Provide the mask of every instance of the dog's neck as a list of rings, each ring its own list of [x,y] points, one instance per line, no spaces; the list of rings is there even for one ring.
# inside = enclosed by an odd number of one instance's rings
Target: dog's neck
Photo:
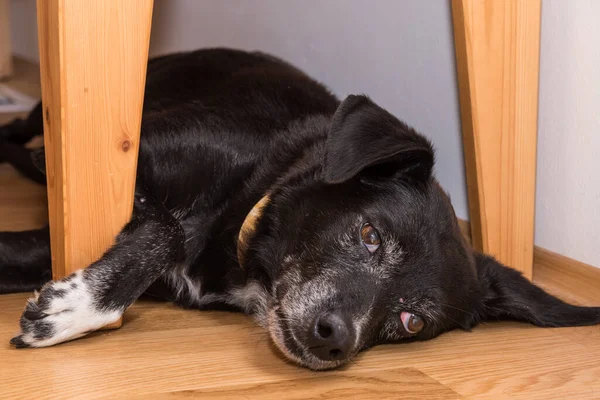
[[[308,181],[314,180],[318,172],[307,174],[302,172],[318,170],[315,166],[320,166],[324,156],[324,149],[330,122],[330,116],[323,115],[311,117],[300,123],[304,128],[302,138],[295,147],[290,147],[287,139],[276,142],[271,158],[266,159],[258,169],[264,169],[264,175],[271,178],[264,182],[261,188],[268,188],[263,196],[253,207],[245,218],[238,233],[237,240],[237,254],[238,262],[243,270],[249,259],[249,248],[256,234],[259,223],[263,216],[267,205],[273,202],[273,197],[269,194],[282,186],[293,186],[306,185]],[[271,175],[270,169],[276,171],[276,175]],[[307,142],[306,138],[314,138]],[[285,153],[283,157],[281,151]]]
[[[245,218],[238,235],[237,244],[237,255],[239,264],[243,269],[247,260],[246,258],[249,244],[256,231],[259,222],[264,210],[264,207],[270,202],[270,196],[267,194],[261,198],[259,202],[257,202]]]

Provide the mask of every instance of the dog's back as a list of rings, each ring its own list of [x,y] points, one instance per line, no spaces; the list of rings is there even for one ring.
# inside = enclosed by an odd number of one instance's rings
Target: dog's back
[[[198,178],[203,176],[217,184],[225,182],[235,186],[256,164],[273,150],[271,146],[284,133],[289,144],[302,141],[301,132],[285,132],[291,123],[315,115],[332,115],[339,103],[325,88],[295,68],[273,57],[261,54],[225,49],[213,49],[165,56],[149,61],[142,127],[142,140],[140,152],[140,178],[148,185],[153,185],[156,196],[174,207],[184,207],[187,200],[194,201],[192,192],[196,189],[202,195],[208,191],[221,192],[205,182],[198,183]],[[165,163],[182,165],[183,169],[165,172]],[[180,160],[166,159],[176,155]],[[189,186],[190,181],[195,182],[196,188]],[[158,178],[158,185],[151,183]]]
[[[142,133],[137,181],[138,190],[159,200],[181,223],[186,233],[186,280],[175,278],[180,302],[198,307],[200,291],[189,283],[202,281],[202,293],[222,292],[228,280],[224,276],[232,271],[239,274],[235,252],[235,239],[242,221],[254,204],[291,166],[301,153],[318,141],[322,143],[331,116],[340,102],[324,87],[294,67],[272,56],[227,49],[209,49],[160,57],[149,62],[142,126]],[[168,287],[174,283],[166,279],[150,288],[151,293],[175,295]],[[306,124],[312,125],[317,129],[306,129]],[[308,161],[299,167],[310,167]]]

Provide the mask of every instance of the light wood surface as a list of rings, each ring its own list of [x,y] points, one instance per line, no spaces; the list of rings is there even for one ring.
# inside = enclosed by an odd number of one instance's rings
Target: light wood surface
[[[129,219],[132,210],[140,126],[152,11],[152,0],[104,1],[85,2],[74,0],[38,0],[38,19],[46,153],[53,275],[57,279],[98,259],[113,242],[116,235]]]
[[[10,4],[10,0],[0,0],[0,79],[9,77],[12,73],[12,49],[10,31],[10,14],[9,10]]]
[[[457,398],[490,399],[597,399],[600,392],[600,365],[596,359],[600,348],[600,327],[549,329],[536,328],[525,324],[505,322],[484,324],[470,332],[454,331],[428,342],[380,346],[362,353],[355,361],[340,371],[315,373],[287,364],[272,346],[266,333],[241,314],[184,310],[168,304],[139,300],[126,314],[125,323],[119,331],[95,333],[86,338],[51,348],[15,350],[8,346],[8,339],[17,331],[17,322],[27,295],[0,295],[0,358],[0,374],[3,384],[1,398],[80,398],[152,396],[149,398],[173,397],[228,398],[330,398],[453,399]],[[551,282],[563,280],[559,274],[541,283],[563,297],[567,295],[584,304],[590,304],[599,292],[573,287],[554,287]]]
[[[0,296],[0,399],[85,398],[180,398],[184,397],[242,399],[372,398],[377,399],[572,399],[583,400],[600,398],[600,327],[541,329],[518,323],[488,323],[468,332],[455,331],[428,342],[377,347],[361,354],[355,361],[340,371],[315,373],[287,364],[272,346],[266,333],[241,314],[183,310],[168,304],[143,300],[136,303],[125,316],[125,323],[121,330],[95,333],[86,338],[52,348],[15,350],[7,342],[18,330],[18,320],[28,294]],[[0,166],[0,230],[33,229],[44,223],[45,190],[21,178],[9,166]],[[535,265],[534,281],[560,296],[582,304],[600,304],[600,269],[582,268],[587,272],[581,275],[565,267],[563,257],[550,257]],[[33,71],[31,87],[35,86],[35,68],[16,62],[14,87],[26,86],[22,76]],[[0,113],[0,123],[7,121]]]
[[[535,0],[482,1],[478,0],[452,0],[452,6],[464,147],[473,242],[475,248],[493,255],[505,264],[522,271],[526,277],[532,277],[534,221],[538,86],[541,1]]]
[[[152,395],[152,399],[176,399],[193,397],[215,399],[280,400],[329,399],[358,399],[362,400],[395,399],[412,399],[417,400],[438,399],[461,399],[459,395],[430,377],[414,368],[392,368],[371,371],[367,370],[333,372],[316,374],[295,379],[276,381],[258,384],[243,384],[230,387],[222,387],[179,391]],[[123,395],[123,399],[132,397]],[[133,396],[133,398],[140,398],[144,396]]]

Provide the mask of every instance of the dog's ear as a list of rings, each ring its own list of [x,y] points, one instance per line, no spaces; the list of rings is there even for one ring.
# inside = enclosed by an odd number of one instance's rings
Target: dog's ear
[[[475,254],[479,278],[482,289],[483,296],[480,302],[476,306],[476,314],[481,320],[508,319],[523,321],[542,327],[558,327],[591,325],[600,324],[600,307],[581,307],[568,304],[546,292],[529,281],[519,272],[503,265],[490,256]]]
[[[324,180],[328,183],[341,183],[361,173],[371,173],[373,177],[392,176],[419,181],[426,181],[430,178],[434,162],[434,154],[431,142],[364,96],[350,95],[343,101],[333,116],[327,141],[324,165]]]

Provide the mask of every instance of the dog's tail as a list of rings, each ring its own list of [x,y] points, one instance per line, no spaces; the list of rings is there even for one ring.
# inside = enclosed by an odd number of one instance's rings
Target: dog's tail
[[[30,141],[34,136],[43,135],[43,120],[42,105],[40,101],[25,119],[18,118],[5,125],[0,126],[0,142],[9,142],[15,144],[23,145]]]
[[[36,136],[43,135],[43,121],[42,106],[40,101],[25,119],[16,119],[5,125],[0,126],[0,163],[9,163],[25,176],[41,184],[45,184],[46,180],[45,175],[45,158],[43,149],[31,150],[23,146]]]

